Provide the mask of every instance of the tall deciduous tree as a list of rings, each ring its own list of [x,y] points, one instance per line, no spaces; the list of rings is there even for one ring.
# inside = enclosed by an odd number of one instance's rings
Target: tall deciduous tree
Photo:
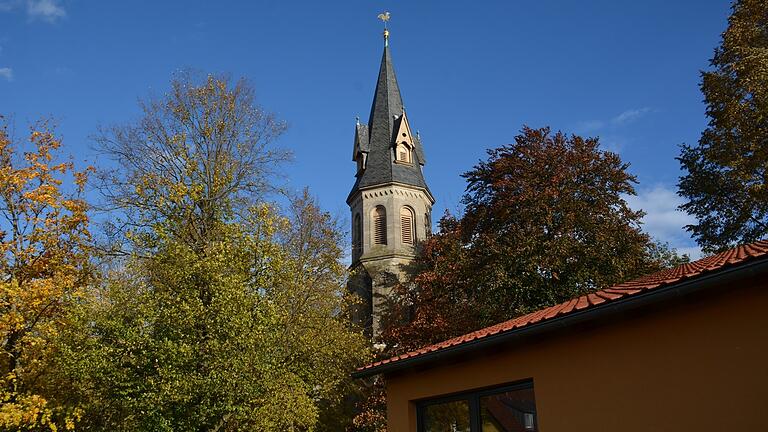
[[[310,199],[295,200],[289,217],[280,216],[269,206],[255,207],[243,222],[218,229],[219,239],[209,244],[201,256],[191,246],[173,239],[163,241],[151,258],[132,256],[122,269],[113,271],[94,299],[76,310],[74,321],[81,324],[66,335],[59,366],[71,383],[73,402],[85,409],[80,425],[85,430],[156,431],[314,430],[324,401],[338,402],[337,389],[366,353],[363,335],[349,331],[345,313],[341,236],[328,215],[320,211]]]
[[[366,353],[363,335],[351,331],[347,323],[342,238],[335,220],[320,210],[307,193],[292,199],[284,215],[264,200],[263,192],[273,186],[269,176],[272,168],[287,156],[271,143],[285,126],[254,104],[248,84],[211,76],[199,81],[184,76],[174,81],[169,95],[144,104],[144,116],[137,124],[109,129],[99,138],[106,153],[114,157],[120,168],[101,178],[109,201],[122,212],[120,250],[130,254],[118,262],[93,297],[73,313],[72,320],[81,325],[67,334],[61,346],[60,369],[72,385],[72,403],[84,407],[82,427],[93,430],[156,431],[314,430],[323,402],[336,397],[335,390]]]
[[[289,152],[275,145],[275,140],[286,130],[286,124],[255,103],[254,89],[243,79],[233,82],[229,78],[212,76],[200,77],[198,73],[187,71],[178,74],[171,82],[171,89],[164,96],[142,101],[140,105],[143,115],[138,122],[104,128],[96,137],[98,147],[114,164],[114,168],[100,170],[100,188],[112,213],[114,234],[116,239],[127,233],[132,241],[128,246],[152,249],[157,234],[173,237],[197,249],[203,248],[216,236],[215,227],[219,221],[233,221],[246,214],[250,206],[276,187],[274,179],[278,167],[290,157]]]
[[[658,258],[657,247],[640,228],[642,212],[631,210],[621,196],[634,193],[635,180],[617,154],[600,150],[598,140],[549,132],[549,128],[537,129],[524,128],[514,143],[489,151],[489,158],[464,175],[468,185],[464,198],[465,214],[459,220],[447,215],[440,223],[440,232],[425,242],[414,265],[415,278],[400,289],[384,337],[386,342],[397,350],[410,349],[496,323],[660,268],[666,264]]]
[[[61,142],[46,122],[40,122],[31,128],[28,145],[14,141],[5,124],[0,128],[0,414],[0,430],[56,430],[57,426],[70,428],[77,412],[60,409],[48,396],[56,391],[56,384],[50,380],[49,362],[54,341],[64,325],[62,318],[67,305],[78,300],[92,277],[89,255],[90,234],[88,228],[87,204],[82,197],[88,171],[75,171],[72,163],[56,161]],[[63,183],[71,175],[72,183]]]
[[[696,146],[683,145],[679,160],[685,173],[679,181],[680,194],[689,200],[680,207],[697,218],[697,223],[687,227],[704,251],[712,252],[724,250],[738,243],[753,241],[768,236],[768,2],[761,0],[739,0],[734,3],[727,30],[723,33],[721,46],[717,48],[711,62],[713,69],[702,73],[701,89],[705,98],[709,123]]]

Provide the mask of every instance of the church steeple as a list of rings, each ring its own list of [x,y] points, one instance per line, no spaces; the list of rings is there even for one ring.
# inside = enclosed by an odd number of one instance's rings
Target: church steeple
[[[425,163],[424,154],[419,137],[410,135],[410,126],[407,132],[402,131],[402,124],[408,122],[394,69],[389,46],[384,46],[375,92],[368,123],[367,125],[357,125],[353,158],[358,164],[357,180],[351,191],[348,200],[359,190],[388,183],[398,183],[418,187],[429,191],[422,173],[422,167]],[[397,146],[404,143],[408,153],[408,160],[399,160]]]
[[[353,314],[354,320],[365,327],[373,337],[379,334],[379,318],[385,309],[386,300],[416,254],[417,245],[431,233],[431,208],[435,202],[421,172],[425,160],[419,136],[413,134],[398,85],[388,44],[389,31],[385,28],[385,43],[368,124],[362,124],[356,118],[353,159],[357,164],[356,181],[347,199],[352,218],[352,274],[348,288],[362,299]],[[378,16],[386,23],[390,14],[384,13]]]

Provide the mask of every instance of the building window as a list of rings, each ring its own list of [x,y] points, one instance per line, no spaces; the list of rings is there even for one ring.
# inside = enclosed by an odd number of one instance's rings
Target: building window
[[[411,163],[411,151],[410,146],[405,142],[401,142],[397,147],[396,151],[397,155],[396,156],[398,162]]]
[[[407,244],[415,244],[415,238],[414,213],[411,208],[407,207],[403,207],[400,212],[401,231],[401,235],[402,243]]]
[[[353,256],[357,257],[361,253],[362,247],[362,224],[361,217],[359,213],[357,213],[354,218],[353,235]]]
[[[373,218],[374,236],[374,244],[381,245],[387,245],[387,228],[386,211],[383,206],[377,206],[374,210]]]
[[[468,399],[461,399],[463,400],[450,401],[438,404],[429,405],[424,408],[424,431],[433,432],[444,432],[470,432],[470,408]]]
[[[469,392],[445,398],[424,401],[418,404],[417,417],[419,432],[467,432],[538,431],[538,423],[532,381],[488,390]]]

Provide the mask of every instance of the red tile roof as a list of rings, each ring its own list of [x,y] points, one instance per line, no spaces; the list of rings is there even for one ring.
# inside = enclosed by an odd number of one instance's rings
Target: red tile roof
[[[768,256],[768,240],[763,240],[753,243],[739,246],[733,249],[670,269],[664,270],[569,300],[563,303],[534,312],[488,327],[442,342],[358,368],[356,376],[372,369],[377,369],[385,365],[393,365],[408,359],[412,359],[441,351],[491,336],[512,331],[595,307],[599,305],[669,286],[707,274],[746,263],[760,257]]]

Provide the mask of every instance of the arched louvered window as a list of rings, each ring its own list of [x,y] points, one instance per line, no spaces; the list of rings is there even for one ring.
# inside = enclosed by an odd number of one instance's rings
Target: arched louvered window
[[[382,206],[377,206],[374,210],[373,216],[374,238],[374,243],[378,245],[387,245],[387,230],[386,209]]]
[[[414,213],[412,209],[408,207],[403,207],[400,212],[401,232],[401,236],[403,244],[415,244],[415,223]]]
[[[396,150],[397,152],[397,161],[409,163],[411,162],[411,150],[409,145],[404,141],[398,145]]]
[[[362,224],[361,217],[359,213],[357,213],[354,218],[353,237],[353,253],[355,256],[360,254],[362,247]]]

